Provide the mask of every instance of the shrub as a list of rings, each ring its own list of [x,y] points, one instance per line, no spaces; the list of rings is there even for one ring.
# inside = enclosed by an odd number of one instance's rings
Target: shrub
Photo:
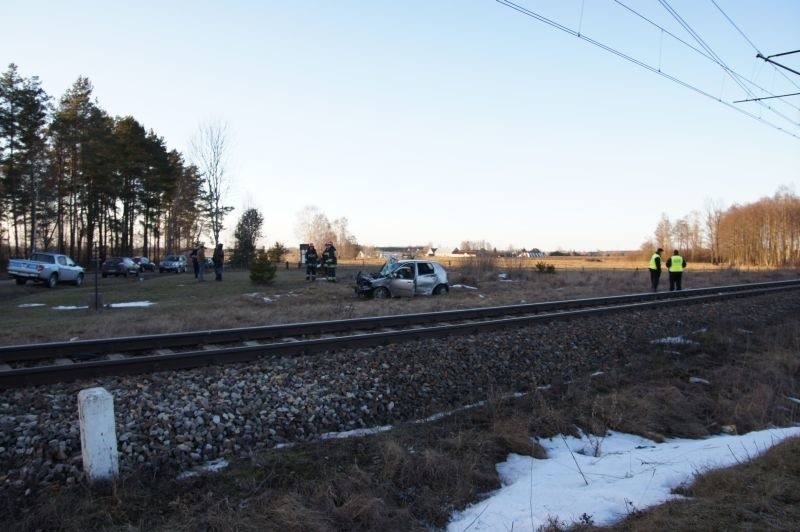
[[[250,280],[255,284],[271,284],[275,278],[277,268],[275,264],[270,260],[267,252],[260,250],[253,260],[250,267]]]
[[[540,261],[535,264],[535,267],[538,273],[555,273],[556,269],[554,265],[543,262],[544,261]]]

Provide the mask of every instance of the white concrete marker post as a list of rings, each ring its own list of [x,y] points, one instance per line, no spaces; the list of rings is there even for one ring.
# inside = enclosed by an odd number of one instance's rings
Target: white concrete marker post
[[[114,412],[113,397],[108,391],[101,387],[81,390],[78,395],[78,404],[83,462],[84,471],[90,482],[105,481],[113,480],[118,474],[118,456]]]

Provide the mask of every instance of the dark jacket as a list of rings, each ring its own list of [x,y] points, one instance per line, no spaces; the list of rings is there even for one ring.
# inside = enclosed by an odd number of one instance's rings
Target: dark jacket
[[[306,263],[310,265],[316,265],[319,258],[317,252],[315,248],[308,248],[306,251]]]
[[[335,266],[337,263],[336,248],[332,246],[326,246],[325,250],[323,251],[322,258],[323,263],[327,266]]]
[[[212,259],[215,267],[222,267],[224,260],[224,254],[223,249],[221,244],[218,244],[214,251]]]

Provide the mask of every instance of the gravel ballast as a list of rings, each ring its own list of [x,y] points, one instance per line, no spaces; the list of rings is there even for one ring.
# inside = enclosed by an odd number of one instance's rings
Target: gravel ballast
[[[130,376],[0,391],[0,490],[32,490],[52,485],[83,482],[77,403],[79,390],[103,386],[114,398],[120,469],[123,475],[144,469],[172,475],[222,457],[238,458],[282,444],[319,440],[323,434],[402,423],[483,401],[493,394],[523,392],[558,379],[567,379],[619,365],[662,338],[690,337],[722,317],[757,328],[797,314],[800,301],[795,292],[734,299],[733,300],[574,319],[492,333],[280,359],[265,358],[253,363],[209,367],[186,371]]]

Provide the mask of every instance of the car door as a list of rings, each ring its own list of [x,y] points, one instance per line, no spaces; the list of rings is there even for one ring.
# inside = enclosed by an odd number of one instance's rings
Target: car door
[[[416,271],[414,263],[399,263],[396,269],[391,272],[390,277],[390,290],[393,296],[413,297],[415,290],[415,281]]]
[[[70,266],[66,257],[62,256],[57,256],[58,268],[59,281],[74,281],[77,276],[76,268]]]
[[[437,277],[432,263],[426,262],[417,263],[416,289],[415,289],[417,294],[421,294],[430,295],[437,283]]]

